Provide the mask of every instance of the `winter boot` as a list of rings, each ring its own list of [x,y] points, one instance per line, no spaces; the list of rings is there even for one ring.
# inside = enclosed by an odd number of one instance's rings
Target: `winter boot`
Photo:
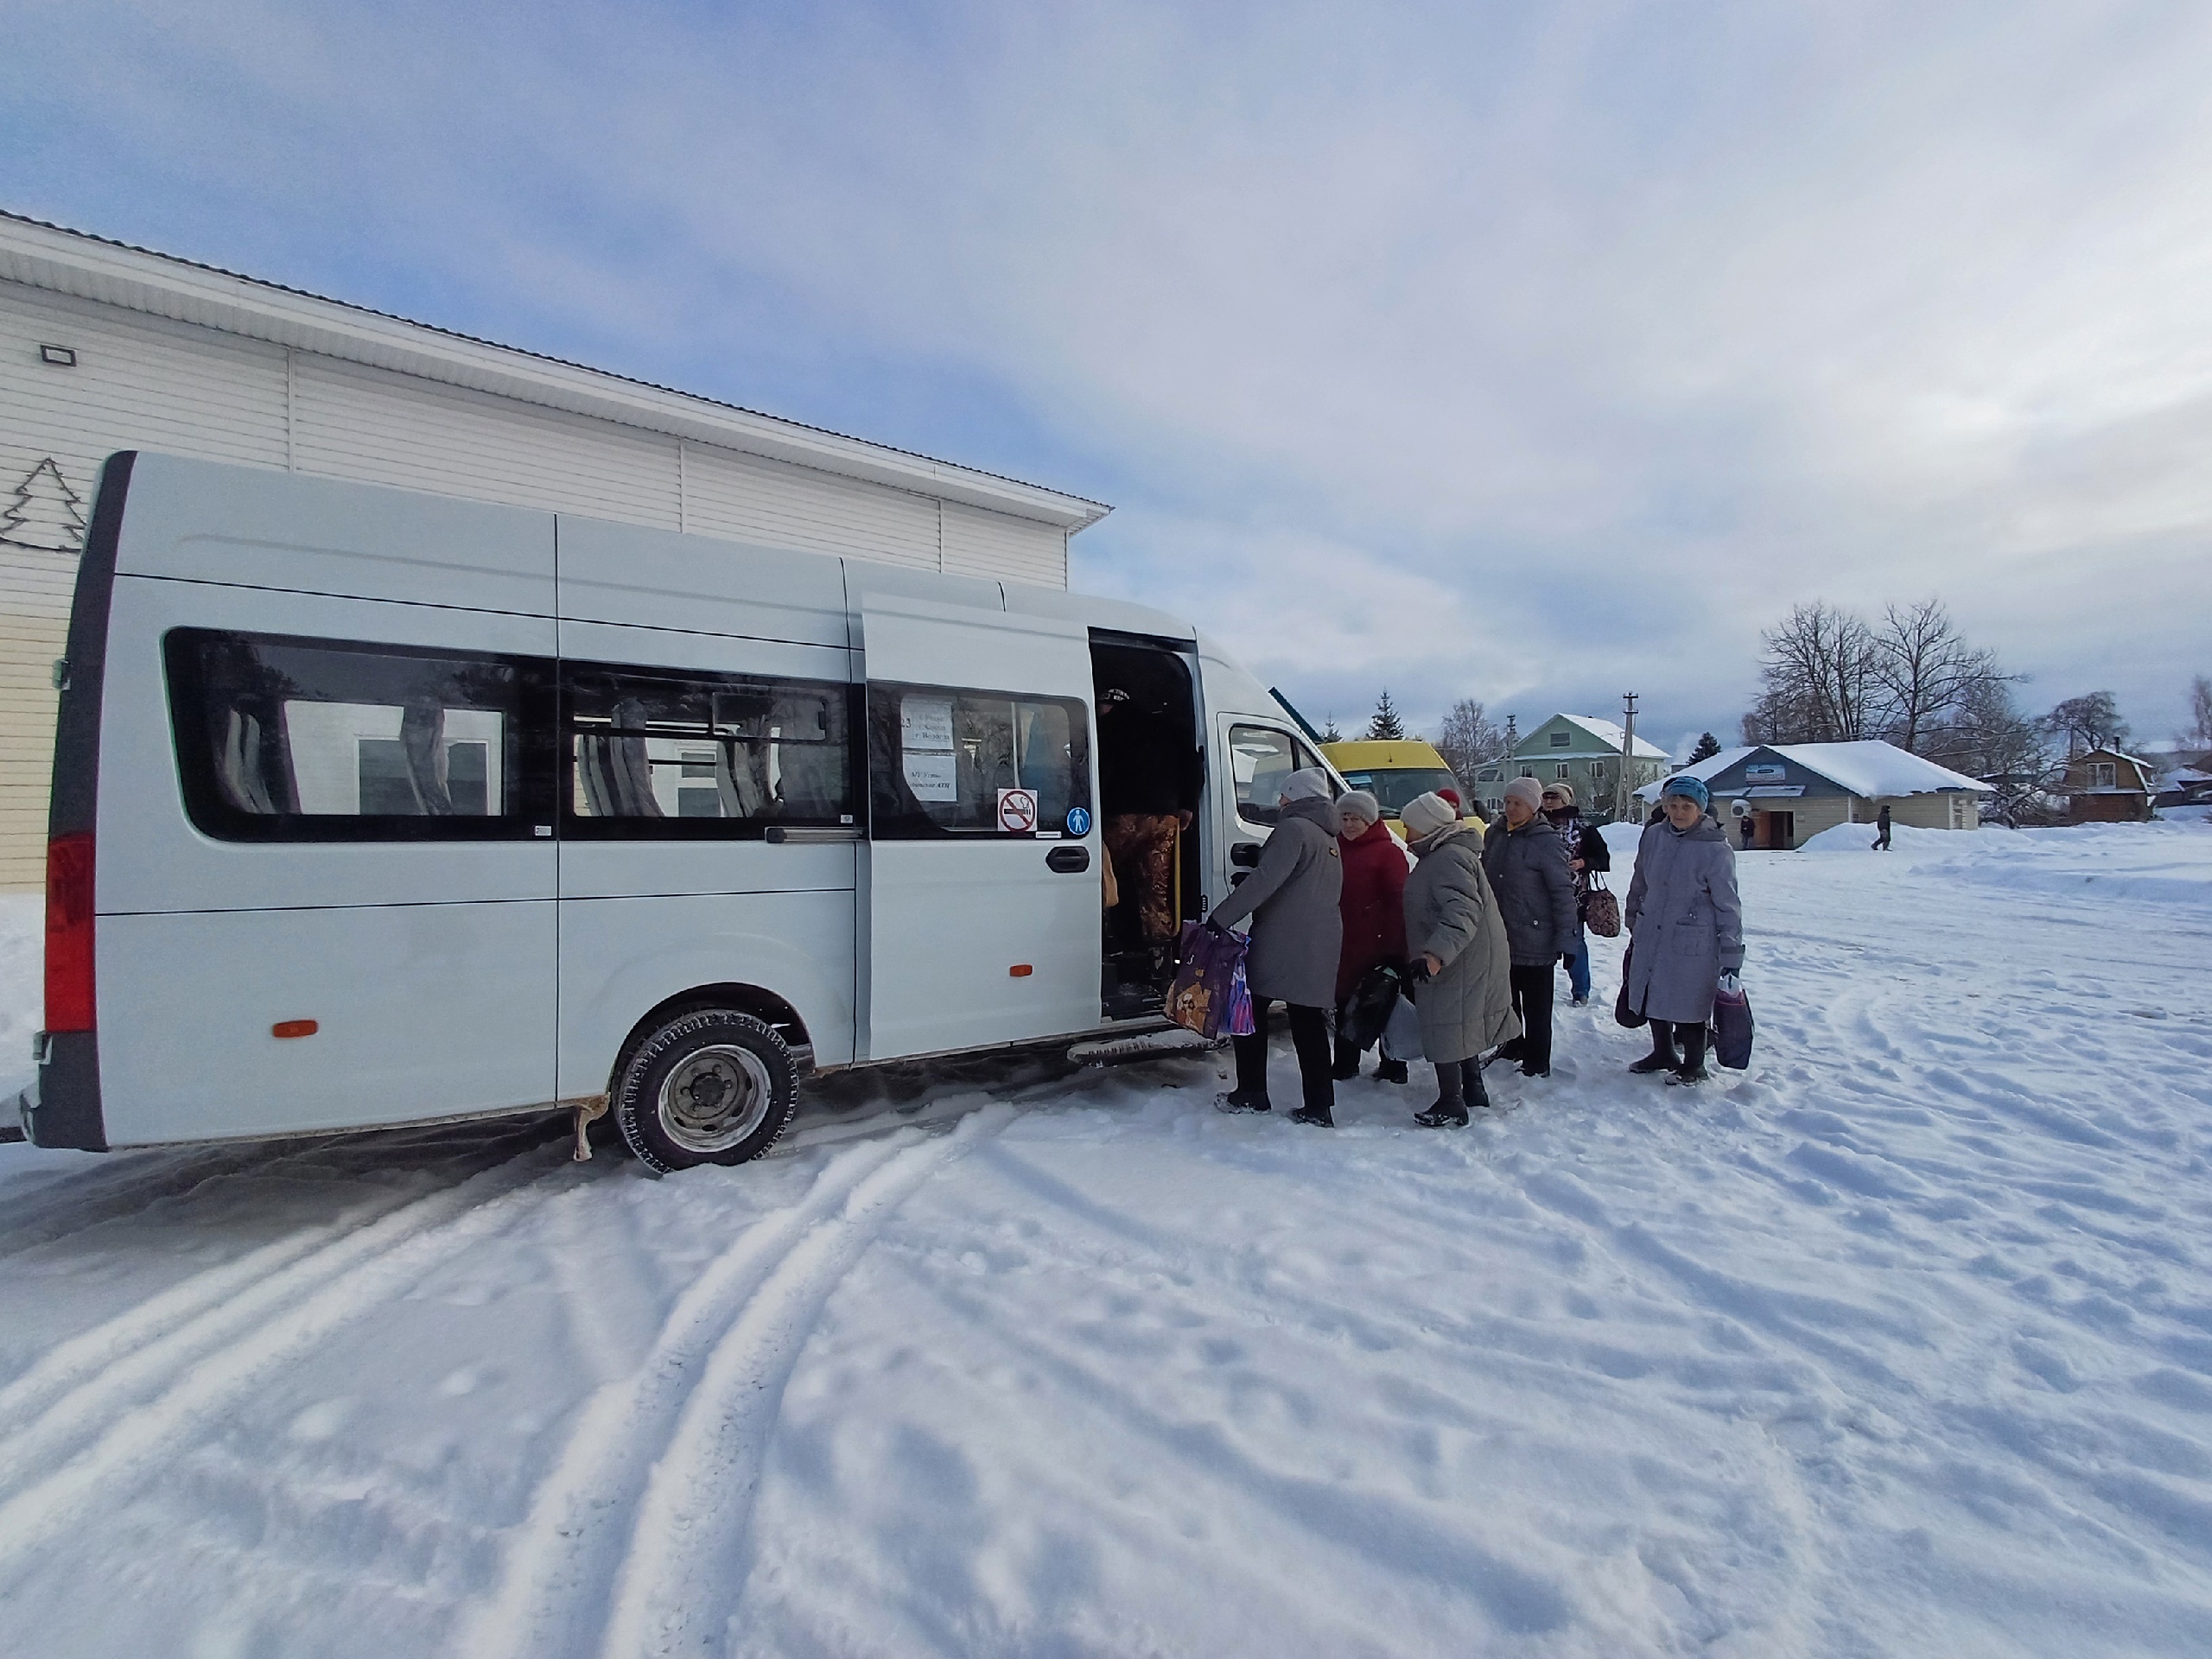
[[[1522,1058],[1524,1045],[1521,1038],[1516,1037],[1504,1042],[1482,1062],[1484,1066],[1502,1063],[1519,1063]]]
[[[1402,1084],[1408,1081],[1407,1062],[1386,1058],[1380,1062],[1375,1077],[1378,1082]]]
[[[1428,1110],[1416,1114],[1415,1122],[1427,1128],[1463,1127],[1469,1122],[1462,1065],[1459,1062],[1442,1062],[1435,1066],[1437,1082],[1440,1092],[1439,1099]]]
[[[1264,1113],[1271,1110],[1271,1103],[1266,1096],[1248,1095],[1240,1090],[1216,1095],[1214,1103],[1217,1110],[1226,1113]]]
[[[1655,1031],[1653,1051],[1643,1058],[1630,1065],[1628,1069],[1633,1074],[1646,1075],[1663,1071],[1672,1071],[1681,1065],[1670,1029],[1663,1037]]]
[[[1669,1085],[1693,1085],[1707,1081],[1711,1075],[1701,1062],[1694,1065],[1686,1063],[1669,1071],[1664,1081]]]
[[[1300,1106],[1290,1114],[1291,1121],[1297,1123],[1323,1127],[1335,1128],[1332,1109],[1325,1106]]]
[[[1487,1110],[1491,1104],[1482,1074],[1482,1066],[1478,1060],[1469,1059],[1459,1063],[1465,1103],[1470,1108],[1478,1110]]]
[[[1334,1040],[1332,1077],[1335,1081],[1352,1080],[1359,1075],[1359,1051],[1345,1038],[1339,1036]]]

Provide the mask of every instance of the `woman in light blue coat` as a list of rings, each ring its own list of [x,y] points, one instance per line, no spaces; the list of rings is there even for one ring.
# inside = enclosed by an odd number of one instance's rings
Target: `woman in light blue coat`
[[[1738,974],[1744,957],[1740,906],[1732,850],[1719,825],[1707,816],[1709,792],[1702,780],[1685,775],[1669,779],[1662,792],[1662,817],[1643,831],[1624,913],[1632,942],[1624,993],[1626,1007],[1649,1019],[1653,1052],[1629,1069],[1641,1075],[1666,1071],[1669,1083],[1692,1084],[1706,1079],[1707,1030],[1720,977]]]

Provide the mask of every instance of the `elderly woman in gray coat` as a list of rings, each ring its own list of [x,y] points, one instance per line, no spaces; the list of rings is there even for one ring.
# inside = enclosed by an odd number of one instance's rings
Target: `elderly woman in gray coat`
[[[1510,954],[1506,929],[1483,866],[1481,838],[1440,795],[1418,796],[1400,810],[1417,862],[1407,880],[1404,899],[1408,959],[1417,984],[1415,998],[1424,1052],[1435,1066],[1440,1099],[1415,1120],[1425,1127],[1465,1126],[1470,1107],[1489,1104],[1481,1073],[1481,1053],[1518,1033],[1510,982]]]
[[[1522,1022],[1522,1035],[1501,1046],[1491,1059],[1519,1062],[1524,1076],[1548,1076],[1552,1053],[1554,964],[1580,950],[1581,942],[1568,855],[1553,826],[1541,816],[1541,787],[1532,777],[1512,779],[1504,787],[1502,816],[1488,828],[1482,857],[1507,930],[1512,964],[1510,976],[1515,1009]]]
[[[1224,929],[1249,916],[1252,923],[1246,973],[1254,1007],[1255,1032],[1232,1039],[1236,1074],[1236,1090],[1216,1099],[1221,1110],[1235,1112],[1271,1110],[1266,1071],[1270,1002],[1284,1001],[1300,1067],[1303,1104],[1291,1115],[1295,1122],[1333,1127],[1333,1088],[1331,1045],[1325,1010],[1332,1001],[1342,938],[1340,900],[1343,871],[1338,837],[1339,824],[1327,774],[1318,767],[1292,772],[1281,787],[1279,817],[1255,870],[1214,908],[1208,925]]]
[[[1706,784],[1693,776],[1670,779],[1662,791],[1662,818],[1643,830],[1624,913],[1632,942],[1624,993],[1626,1007],[1648,1016],[1653,1037],[1653,1052],[1629,1069],[1643,1075],[1665,1070],[1670,1084],[1704,1081],[1707,1029],[1719,979],[1739,972],[1745,954],[1733,854],[1719,825],[1706,814],[1710,797]]]

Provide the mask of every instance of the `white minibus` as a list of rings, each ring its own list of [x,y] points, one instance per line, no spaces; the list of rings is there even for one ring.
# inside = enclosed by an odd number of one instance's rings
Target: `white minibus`
[[[803,1073],[1138,1029],[1157,1016],[1172,963],[1129,900],[1105,908],[1101,868],[1120,730],[1144,734],[1146,762],[1186,777],[1192,823],[1170,839],[1174,918],[1195,918],[1257,859],[1286,773],[1324,763],[1274,696],[1181,621],[1111,600],[256,469],[126,451],[106,462],[77,583],[60,685],[49,836],[44,1027],[22,1128],[38,1146],[95,1149],[308,1134],[539,1111],[613,1114],[624,1141],[658,1170],[755,1157],[783,1132]]]

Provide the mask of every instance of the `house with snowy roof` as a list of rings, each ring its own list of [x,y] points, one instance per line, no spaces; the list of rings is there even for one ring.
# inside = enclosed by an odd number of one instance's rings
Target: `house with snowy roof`
[[[2145,760],[2111,748],[2096,748],[2069,759],[2059,791],[2067,799],[2067,820],[2069,823],[2139,822],[2151,818],[2152,801],[2160,786],[2158,769]]]
[[[1678,771],[1707,782],[1715,815],[1734,827],[1743,847],[1789,850],[1826,830],[1847,823],[1875,823],[1886,805],[1895,824],[1927,829],[1969,830],[1980,828],[1980,799],[1992,786],[1878,740],[1850,742],[1738,747]],[[1639,800],[1656,804],[1663,778],[1637,790]]]
[[[1503,784],[1515,775],[1535,778],[1541,782],[1571,782],[1579,805],[1597,817],[1613,802],[1621,776],[1626,734],[1618,724],[1599,717],[1556,713],[1522,738],[1505,761],[1482,769],[1472,784],[1485,817],[1494,817],[1502,809]],[[1666,751],[1638,737],[1629,761],[1628,788],[1666,776],[1670,759]]]

